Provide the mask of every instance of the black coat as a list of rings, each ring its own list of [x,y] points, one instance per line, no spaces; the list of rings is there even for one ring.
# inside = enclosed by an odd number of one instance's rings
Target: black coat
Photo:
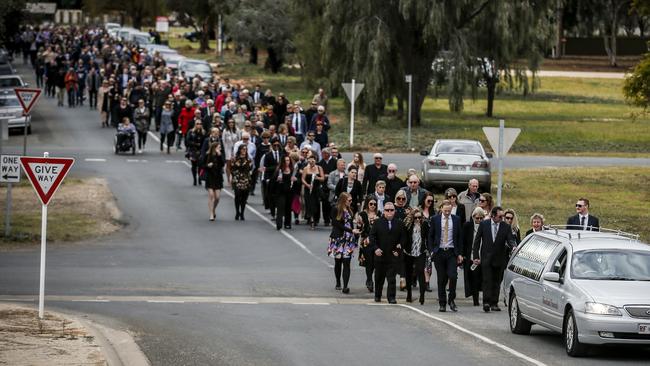
[[[422,255],[428,247],[428,237],[430,230],[429,221],[425,220],[422,220],[421,225],[420,231],[421,235],[421,244],[420,251],[419,255]],[[413,242],[413,224],[412,226],[405,231],[407,231],[406,238],[405,242],[403,246],[403,250],[406,255],[411,255],[411,251]]]
[[[363,192],[367,192],[369,193],[375,191],[375,185],[378,180],[385,180],[387,173],[387,165],[383,164],[378,168],[373,164],[371,165],[366,165],[362,187]]]
[[[337,213],[338,215],[337,207],[333,207],[331,213],[332,231],[331,229],[330,238],[338,238],[344,235],[345,232],[352,232],[352,228],[354,227],[352,222],[353,218],[353,213],[350,213],[347,223],[349,223],[350,228],[345,228],[346,222],[345,217],[343,214],[340,219],[337,219]]]
[[[472,220],[463,224],[462,230],[463,242],[463,252],[464,260],[463,264],[464,276],[465,297],[471,297],[474,291],[481,291],[481,282],[482,275],[480,267],[471,272],[472,259],[471,258],[474,236],[474,224]],[[474,288],[475,286],[479,288]]]
[[[481,265],[488,265],[494,267],[505,267],[508,256],[510,252],[516,245],[510,225],[504,222],[500,223],[495,240],[492,239],[492,225],[493,221],[490,219],[481,222],[473,244],[473,257],[481,260]]]
[[[569,217],[567,221],[567,229],[572,230],[580,230],[580,218],[578,213],[576,215]],[[587,220],[587,224],[588,228],[587,230],[595,231],[599,231],[599,222],[598,218],[590,214],[589,213]]]
[[[352,198],[352,202],[351,206],[354,212],[358,212],[358,208],[361,203],[363,199],[361,187],[361,183],[357,180],[355,180],[353,186],[352,190],[349,192]],[[348,179],[344,178],[339,180],[335,189],[335,196],[337,200],[342,192],[347,192]]]
[[[440,243],[444,235],[441,223],[442,215],[438,214],[430,219],[430,225],[431,227],[428,238],[429,244],[429,250],[432,255],[436,254],[440,248]],[[454,252],[455,256],[462,255],[463,251],[462,233],[460,221],[459,217],[451,214],[449,218],[451,220],[452,226],[452,243],[454,246]]]
[[[383,254],[382,256],[375,256],[373,260],[383,262],[396,262],[399,257],[394,256],[392,252],[399,252],[402,250],[397,246],[401,247],[406,241],[406,231],[402,222],[394,217],[392,220],[392,227],[390,231],[388,227],[388,222],[385,217],[377,219],[371,229],[369,236],[370,245],[369,246],[372,252],[375,252],[377,248],[382,250]]]

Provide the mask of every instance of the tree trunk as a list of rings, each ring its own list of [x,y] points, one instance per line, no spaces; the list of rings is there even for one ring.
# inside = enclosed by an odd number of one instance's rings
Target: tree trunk
[[[268,48],[267,49],[268,55],[267,60],[265,66],[265,68],[270,69],[273,74],[274,72],[274,74],[279,72],[282,66],[283,62],[280,55],[278,55],[274,48],[270,47]]]
[[[210,23],[207,18],[202,24],[201,29],[201,31],[199,53],[205,53],[210,49],[209,46],[209,37],[211,26],[210,27]]]
[[[487,107],[486,116],[489,117],[493,117],[493,110],[495,95],[496,85],[496,81],[494,77],[486,77],[487,95]]]
[[[396,119],[400,122],[403,118],[405,114],[404,103],[403,97],[402,96],[398,94],[397,97],[397,112]]]
[[[250,64],[257,65],[258,63],[258,50],[256,46],[251,46],[250,49],[249,62]]]
[[[555,55],[554,55],[556,59],[560,59],[563,55],[562,54],[562,49],[563,27],[563,13],[564,9],[563,4],[563,0],[556,0],[556,23]]]

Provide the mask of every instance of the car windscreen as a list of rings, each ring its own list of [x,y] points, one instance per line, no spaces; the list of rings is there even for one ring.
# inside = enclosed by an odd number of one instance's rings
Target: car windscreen
[[[22,86],[20,79],[16,78],[0,78],[0,88],[18,87]]]
[[[209,73],[211,72],[210,67],[209,65],[201,63],[187,63],[185,64],[184,65],[184,69],[188,71]]]
[[[643,251],[627,250],[623,249],[615,250],[589,250],[576,252],[573,256],[571,270],[571,276],[575,279],[598,280],[645,281],[650,281],[650,251]]]
[[[0,98],[0,108],[4,108],[21,107],[17,98]]]
[[[436,147],[435,154],[466,154],[481,155],[482,153],[480,148],[477,143],[465,142],[461,142],[456,141],[452,142],[443,142],[439,143]]]

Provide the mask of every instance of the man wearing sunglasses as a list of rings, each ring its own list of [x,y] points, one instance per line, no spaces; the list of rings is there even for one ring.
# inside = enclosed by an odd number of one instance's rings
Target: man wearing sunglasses
[[[384,206],[383,216],[376,220],[370,231],[369,238],[369,247],[374,254],[375,276],[375,293],[374,302],[380,302],[383,290],[383,284],[386,279],[388,283],[387,294],[388,303],[392,304],[396,304],[396,274],[402,243],[406,243],[406,231],[401,221],[395,218],[395,207],[393,203],[388,202]]]
[[[363,179],[362,186],[362,194],[370,194],[373,188],[378,180],[385,180],[387,173],[387,165],[383,164],[383,155],[379,153],[375,153],[373,156],[374,164],[366,166]]]
[[[575,205],[577,214],[568,218],[567,223],[567,229],[572,230],[580,230],[595,231],[599,231],[599,222],[598,218],[594,216],[589,214],[589,200],[586,198],[580,198]]]

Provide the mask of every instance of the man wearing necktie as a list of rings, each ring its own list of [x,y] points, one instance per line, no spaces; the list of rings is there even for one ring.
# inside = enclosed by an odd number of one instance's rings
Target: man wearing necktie
[[[294,112],[291,116],[291,121],[295,136],[297,145],[299,146],[303,143],[306,126],[306,119],[305,115],[301,113],[299,108],[293,108]]]
[[[575,205],[576,209],[576,215],[570,217],[567,221],[567,230],[582,230],[599,231],[599,222],[598,218],[594,216],[589,214],[589,200],[586,198],[580,198]]]
[[[273,137],[271,141],[271,149],[263,155],[260,162],[263,172],[262,189],[264,206],[270,210],[272,216],[274,217],[276,212],[276,200],[271,189],[271,179],[273,179],[276,173],[276,169],[280,163],[280,162],[283,157],[283,149],[280,148],[280,143],[277,137]]]
[[[369,238],[369,247],[374,253],[375,275],[375,293],[374,302],[380,302],[383,290],[384,280],[388,281],[387,296],[388,301],[391,305],[396,303],[396,271],[399,259],[399,253],[402,247],[400,243],[405,243],[406,239],[406,231],[401,221],[395,218],[395,208],[393,203],[387,202],[384,207],[383,216],[376,220],[370,231]]]
[[[459,217],[451,214],[452,208],[451,202],[443,200],[441,213],[431,218],[431,224],[432,230],[429,231],[429,235],[428,242],[429,250],[432,254],[432,260],[436,269],[438,290],[439,308],[439,312],[445,312],[447,303],[450,309],[456,313],[457,307],[455,303],[456,293],[456,287],[458,275],[457,266],[463,262],[463,247],[461,226]],[[448,282],[449,284],[449,294],[447,298],[446,294],[446,287]]]
[[[474,240],[473,247],[474,264],[481,265],[483,280],[482,284],[483,294],[483,309],[485,312],[502,310],[498,307],[498,301],[500,290],[500,286],[505,268],[509,252],[517,246],[510,225],[502,221],[504,215],[504,211],[501,207],[497,206],[491,210],[491,219],[485,220],[480,224]]]

